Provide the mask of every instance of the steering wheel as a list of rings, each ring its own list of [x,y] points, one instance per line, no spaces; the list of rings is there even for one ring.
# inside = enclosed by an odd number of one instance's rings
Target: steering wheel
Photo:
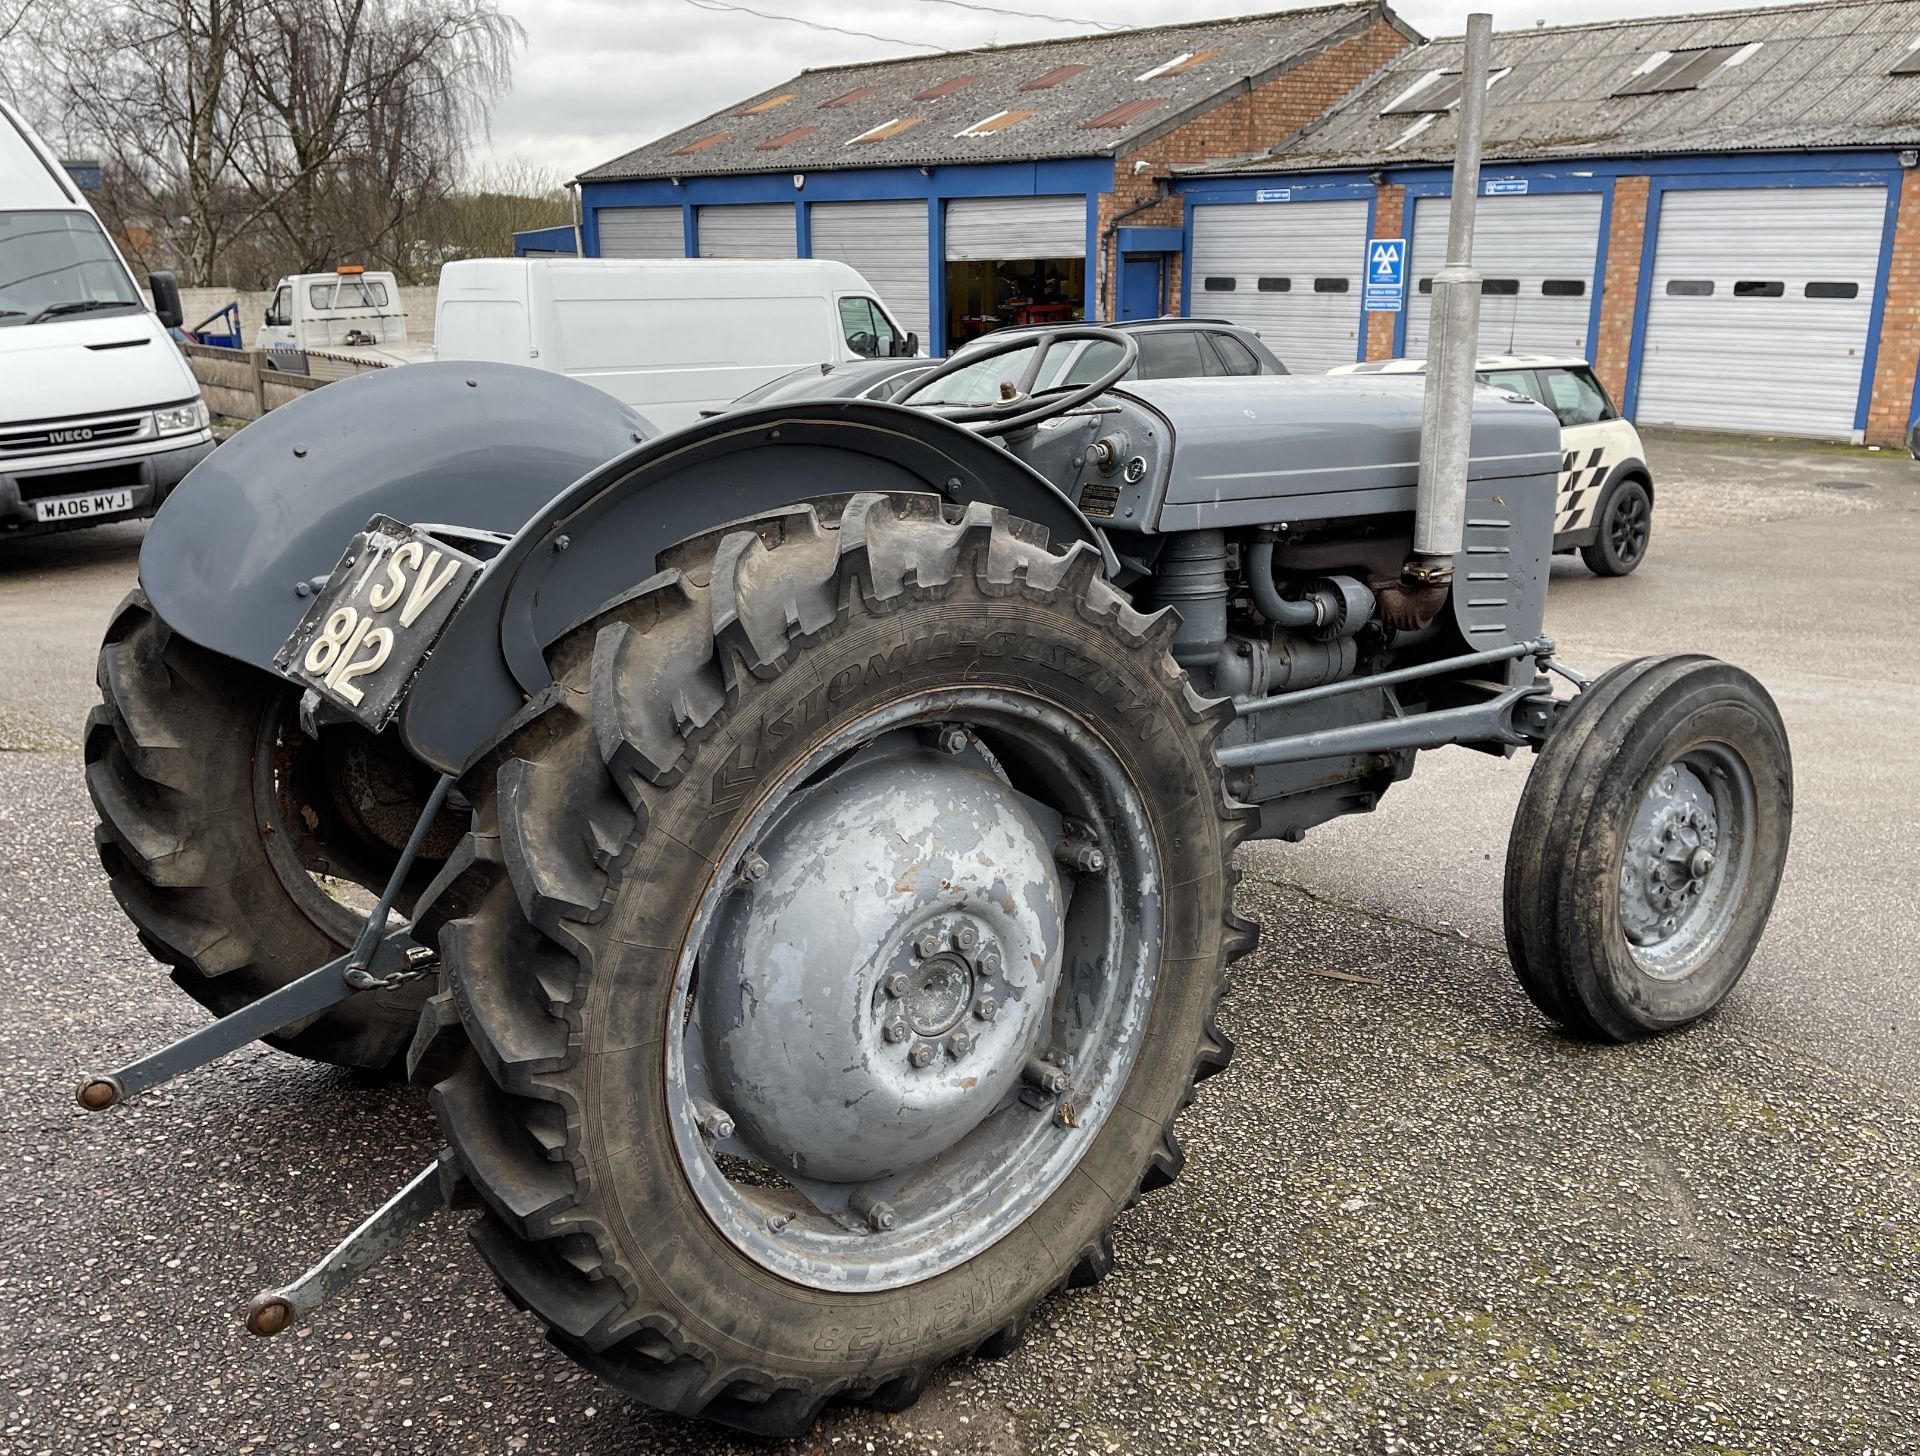
[[[940,365],[917,377],[893,397],[892,403],[902,405],[931,386],[985,360],[1033,347],[1034,355],[1015,384],[1013,397],[996,403],[955,407],[927,406],[953,422],[972,426],[978,434],[991,438],[1018,432],[1071,410],[1097,397],[1122,379],[1138,361],[1138,343],[1132,335],[1105,326],[1081,324],[1036,333],[1018,332],[953,356]],[[1030,393],[1054,344],[1081,341],[1114,343],[1121,350],[1119,360],[1094,380],[1082,385],[1051,389],[1036,397]]]

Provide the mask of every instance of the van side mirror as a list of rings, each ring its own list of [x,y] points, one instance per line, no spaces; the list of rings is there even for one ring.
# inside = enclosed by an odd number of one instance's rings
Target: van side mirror
[[[159,271],[148,274],[148,287],[152,297],[156,317],[163,327],[170,329],[182,328],[184,323],[180,291],[175,275],[169,271]]]
[[[920,347],[917,333],[908,332],[898,348],[898,357],[912,357],[918,355]]]

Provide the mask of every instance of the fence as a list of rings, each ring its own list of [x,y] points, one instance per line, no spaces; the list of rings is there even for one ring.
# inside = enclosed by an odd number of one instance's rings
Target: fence
[[[255,420],[268,411],[330,381],[388,366],[376,361],[315,353],[305,354],[289,351],[239,350],[200,345],[180,345],[211,412],[240,420]]]

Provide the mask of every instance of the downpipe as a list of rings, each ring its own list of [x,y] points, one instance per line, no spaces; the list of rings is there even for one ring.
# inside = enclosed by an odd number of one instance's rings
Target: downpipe
[[[1455,558],[1462,549],[1471,451],[1472,394],[1475,384],[1481,279],[1471,263],[1485,101],[1490,60],[1491,16],[1478,12],[1468,16],[1445,264],[1433,281],[1413,550],[1396,582],[1380,593],[1381,618],[1398,630],[1427,627],[1439,613],[1451,589]]]

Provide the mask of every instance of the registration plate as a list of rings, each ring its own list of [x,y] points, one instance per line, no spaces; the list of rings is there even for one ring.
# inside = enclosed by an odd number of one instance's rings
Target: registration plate
[[[36,520],[42,523],[99,517],[129,510],[133,507],[133,491],[129,488],[117,490],[39,500],[33,503]]]
[[[310,688],[368,729],[378,732],[394,718],[414,677],[480,570],[479,561],[390,517],[377,516],[358,533],[300,623],[275,657],[276,666],[291,679]]]

